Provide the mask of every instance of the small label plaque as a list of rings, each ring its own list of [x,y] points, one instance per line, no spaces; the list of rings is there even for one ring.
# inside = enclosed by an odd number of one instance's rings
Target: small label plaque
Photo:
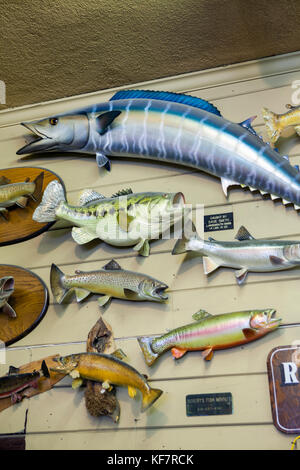
[[[187,416],[200,416],[219,415],[232,414],[232,394],[228,392],[224,393],[199,394],[189,395],[186,396],[186,412]]]
[[[229,212],[229,213],[206,215],[204,217],[204,232],[218,231],[223,230],[229,230],[234,228],[233,216],[233,212]]]

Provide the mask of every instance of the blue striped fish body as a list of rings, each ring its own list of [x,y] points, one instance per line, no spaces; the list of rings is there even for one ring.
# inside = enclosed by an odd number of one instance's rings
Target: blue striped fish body
[[[77,113],[25,125],[42,138],[38,141],[28,145],[19,150],[19,154],[45,149],[97,154],[97,161],[100,166],[105,166],[109,169],[109,156],[138,157],[174,163],[198,169],[221,178],[225,195],[228,187],[236,184],[258,190],[263,194],[270,194],[273,200],[282,198],[284,203],[294,203],[296,209],[300,208],[300,172],[282,156],[256,135],[249,120],[241,124],[233,123],[223,118],[214,106],[202,100],[188,96],[155,92],[132,91],[118,93],[109,102],[81,110]]]

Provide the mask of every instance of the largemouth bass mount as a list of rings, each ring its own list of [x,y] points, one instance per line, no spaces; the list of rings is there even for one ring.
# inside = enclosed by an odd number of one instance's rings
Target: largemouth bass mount
[[[98,238],[113,246],[134,246],[134,250],[143,256],[149,256],[150,252],[149,240],[165,236],[170,237],[169,231],[173,225],[183,220],[184,216],[190,212],[190,208],[185,206],[185,201],[183,193],[165,193],[155,192],[133,193],[131,189],[122,190],[108,198],[92,189],[87,189],[81,192],[77,206],[68,204],[63,187],[58,181],[54,179],[45,189],[41,203],[34,211],[33,220],[43,223],[61,219],[69,221],[75,226],[72,230],[72,237],[76,243],[83,244]]]
[[[96,155],[98,165],[110,169],[110,157],[114,156],[143,158],[174,163],[198,169],[221,178],[222,186],[226,196],[229,186],[238,185],[260,191],[262,195],[269,194],[272,199],[282,199],[284,204],[293,203],[296,210],[300,208],[300,172],[268,144],[258,136],[252,126],[253,116],[238,124],[225,119],[217,108],[206,101],[196,97],[173,93],[138,90],[130,90],[117,92],[108,102],[99,104],[68,114],[64,114],[33,122],[22,124],[37,136],[37,140],[26,145],[17,152],[18,155],[42,151],[78,152]]]
[[[25,181],[12,183],[9,179],[4,176],[0,177],[0,214],[4,219],[8,219],[8,212],[7,208],[16,205],[22,209],[26,207],[29,198],[36,202],[38,201],[41,195],[43,186],[44,176],[44,172],[41,172],[32,182],[28,177]]]
[[[263,310],[253,310],[215,315],[212,315],[205,311],[201,310],[193,315],[195,322],[174,329],[161,336],[153,337],[139,337],[138,341],[145,359],[147,365],[151,366],[158,358],[161,354],[170,349],[174,358],[179,359],[189,351],[202,350],[202,357],[206,360],[211,360],[215,350],[224,349],[248,343],[264,336],[278,327],[282,320],[274,318],[276,312],[273,308]]]

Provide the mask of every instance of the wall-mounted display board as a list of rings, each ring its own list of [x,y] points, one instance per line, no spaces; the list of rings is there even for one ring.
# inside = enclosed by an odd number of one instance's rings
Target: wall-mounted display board
[[[10,185],[15,183],[34,182],[42,173],[42,184],[41,191],[37,191],[33,187],[33,191],[36,191],[38,197],[28,194],[25,198],[25,207],[16,203],[5,209],[7,210],[1,210],[1,207],[4,203],[0,201],[0,246],[17,243],[34,237],[46,231],[52,226],[54,222],[40,223],[32,220],[32,216],[35,209],[39,204],[46,186],[53,180],[58,179],[62,185],[63,183],[58,175],[46,169],[37,167],[15,167],[17,168],[0,169],[0,191],[2,191],[6,183]],[[20,199],[22,203],[22,197]]]
[[[285,433],[300,433],[300,349],[299,345],[294,346],[286,346],[276,347],[269,353],[267,361],[270,393],[273,421],[277,429]]]
[[[0,278],[11,275],[14,279],[14,291],[9,300],[9,304],[17,314],[14,319],[0,310],[0,340],[4,342],[6,346],[16,342],[25,336],[35,328],[43,318],[47,311],[49,300],[48,289],[42,280],[34,273],[26,269],[17,266],[9,265],[0,265]]]

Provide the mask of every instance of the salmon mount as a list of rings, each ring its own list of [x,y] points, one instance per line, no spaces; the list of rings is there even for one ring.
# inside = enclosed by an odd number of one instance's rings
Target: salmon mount
[[[175,93],[138,90],[118,91],[109,101],[46,119],[22,124],[37,136],[37,139],[18,150],[17,155],[47,151],[76,152],[96,155],[98,166],[111,170],[110,156],[143,158],[178,164],[198,169],[221,178],[222,187],[226,196],[229,186],[238,185],[260,191],[262,195],[270,195],[273,200],[281,198],[284,204],[293,204],[296,210],[300,209],[300,171],[290,164],[287,157],[280,156],[278,152],[260,138],[252,127],[253,116],[238,124],[225,119],[217,108],[208,102],[199,98]]]

